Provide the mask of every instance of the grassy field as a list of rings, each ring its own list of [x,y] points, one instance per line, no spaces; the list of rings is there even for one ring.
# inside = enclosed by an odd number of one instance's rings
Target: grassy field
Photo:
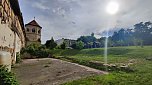
[[[146,46],[142,48],[140,47],[113,47],[108,49],[108,64],[114,64],[118,65],[125,64],[129,63],[131,61],[133,64],[129,66],[130,68],[134,69],[134,72],[115,71],[111,71],[108,75],[100,76],[101,75],[90,77],[83,79],[70,82],[69,82],[63,85],[152,85],[152,62],[151,60],[147,60],[147,58],[152,58],[152,46]],[[74,61],[75,62],[80,64],[85,65],[92,67],[94,67],[89,64],[87,64],[88,62],[93,61],[104,62],[104,56],[103,58],[104,49],[102,48],[98,49],[92,49],[74,50],[56,50],[52,51],[53,54],[59,57],[55,57],[58,58],[68,60],[72,62]],[[96,68],[99,69],[101,68]],[[60,57],[61,56],[63,57]]]

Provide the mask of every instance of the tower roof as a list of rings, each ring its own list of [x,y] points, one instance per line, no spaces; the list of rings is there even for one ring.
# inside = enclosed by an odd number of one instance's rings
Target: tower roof
[[[32,21],[25,25],[25,26],[29,25],[36,26],[42,28],[35,20],[32,20]]]

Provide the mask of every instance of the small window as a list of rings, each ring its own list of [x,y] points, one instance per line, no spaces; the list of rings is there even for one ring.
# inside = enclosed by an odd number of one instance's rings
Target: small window
[[[29,32],[29,28],[27,28],[27,32]]]
[[[32,32],[35,33],[35,29],[33,27]]]
[[[37,32],[40,33],[40,30]]]

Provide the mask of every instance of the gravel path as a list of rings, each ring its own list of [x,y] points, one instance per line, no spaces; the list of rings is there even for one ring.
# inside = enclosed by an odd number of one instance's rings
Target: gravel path
[[[70,81],[82,78],[89,76],[103,74],[107,74],[106,72],[98,70],[84,66],[73,63],[68,62],[56,59],[48,58],[45,58],[41,59],[29,59],[23,60],[23,62],[21,64],[15,65],[16,66],[12,69],[15,74],[16,74],[17,78],[19,81],[21,85],[57,85]]]

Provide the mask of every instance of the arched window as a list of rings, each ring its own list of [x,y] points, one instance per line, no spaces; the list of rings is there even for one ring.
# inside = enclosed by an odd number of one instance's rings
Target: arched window
[[[33,27],[32,32],[35,33],[35,29]]]
[[[40,33],[40,30],[37,32]]]
[[[27,28],[27,32],[29,32],[29,28]]]

